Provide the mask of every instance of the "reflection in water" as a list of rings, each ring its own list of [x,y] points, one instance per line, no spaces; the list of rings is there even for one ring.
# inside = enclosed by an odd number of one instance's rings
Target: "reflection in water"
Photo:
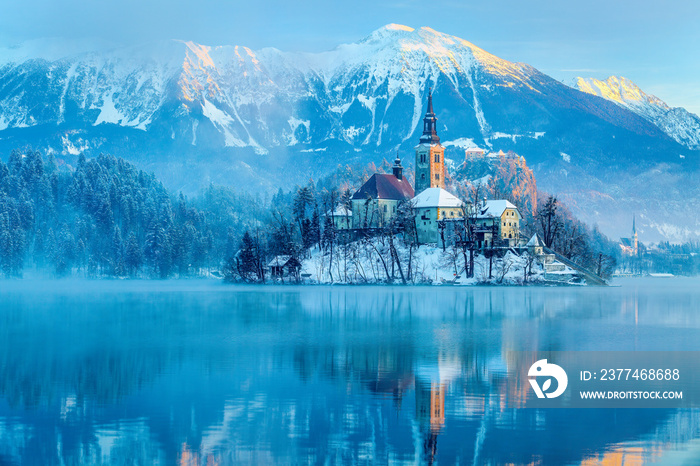
[[[528,384],[505,383],[514,369],[535,361],[520,361],[513,351],[620,350],[700,350],[700,293],[697,280],[679,279],[666,281],[631,280],[616,288],[296,287],[235,287],[206,282],[0,282],[0,463],[51,464],[84,462],[189,464],[399,462],[419,463],[610,464],[673,460],[681,463],[698,451],[700,414],[697,410],[548,410],[518,409],[531,394]]]

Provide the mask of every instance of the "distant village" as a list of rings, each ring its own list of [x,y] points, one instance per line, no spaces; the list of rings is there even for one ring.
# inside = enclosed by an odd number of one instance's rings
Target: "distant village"
[[[700,244],[695,243],[673,244],[666,242],[655,244],[646,244],[640,241],[636,225],[636,219],[633,215],[631,236],[620,238],[619,246],[621,253],[616,276],[636,276],[643,275],[660,276],[683,275],[697,275],[700,271]]]

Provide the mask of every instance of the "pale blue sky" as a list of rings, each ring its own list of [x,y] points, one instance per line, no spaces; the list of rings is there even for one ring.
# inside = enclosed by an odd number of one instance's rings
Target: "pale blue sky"
[[[616,74],[630,78],[646,91],[655,94],[673,106],[681,106],[700,114],[700,1],[592,0],[577,3],[560,0],[419,1],[415,0],[376,1],[360,0],[341,2],[331,0],[295,1],[254,0],[246,2],[215,0],[24,0],[4,3],[0,17],[0,44],[7,45],[38,37],[94,38],[124,43],[134,43],[173,38],[191,40],[208,45],[236,44],[258,49],[269,45],[284,50],[323,51],[342,43],[359,40],[375,29],[391,22],[417,27],[425,26],[466,39],[504,59],[528,63],[556,78],[568,82],[579,75],[601,78]]]

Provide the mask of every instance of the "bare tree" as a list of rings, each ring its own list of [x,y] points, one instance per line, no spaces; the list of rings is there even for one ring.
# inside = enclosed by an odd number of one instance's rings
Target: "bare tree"
[[[497,283],[502,283],[513,265],[513,261],[511,253],[507,253],[498,261],[496,269],[497,277]]]
[[[529,278],[532,274],[532,268],[535,262],[535,256],[528,253],[525,254],[524,259],[525,262],[523,268],[523,283],[528,283]]]
[[[557,212],[558,208],[558,202],[555,196],[550,195],[544,203],[538,210],[537,216],[542,235],[542,239],[547,247],[551,247],[559,236],[562,224]]]

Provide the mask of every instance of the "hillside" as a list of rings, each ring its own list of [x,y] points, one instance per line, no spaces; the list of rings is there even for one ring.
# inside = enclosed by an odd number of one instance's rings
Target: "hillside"
[[[193,192],[212,181],[247,191],[270,192],[328,174],[340,164],[378,162],[399,152],[410,167],[429,87],[433,88],[439,133],[449,159],[461,164],[465,147],[478,146],[493,150],[512,150],[526,157],[542,189],[557,193],[573,207],[576,214],[613,236],[627,235],[633,211],[637,213],[638,227],[645,241],[665,238],[676,241],[700,236],[700,225],[686,210],[697,208],[700,153],[678,142],[656,123],[616,103],[565,85],[526,64],[505,61],[462,39],[429,29],[387,24],[357,43],[345,44],[325,53],[291,53],[269,48],[256,51],[240,46],[209,47],[189,42],[173,41],[106,52],[39,53],[33,50],[0,51],[0,153],[5,159],[13,148],[32,146],[74,165],[80,152],[93,156],[106,151],[152,171],[171,189]]]

